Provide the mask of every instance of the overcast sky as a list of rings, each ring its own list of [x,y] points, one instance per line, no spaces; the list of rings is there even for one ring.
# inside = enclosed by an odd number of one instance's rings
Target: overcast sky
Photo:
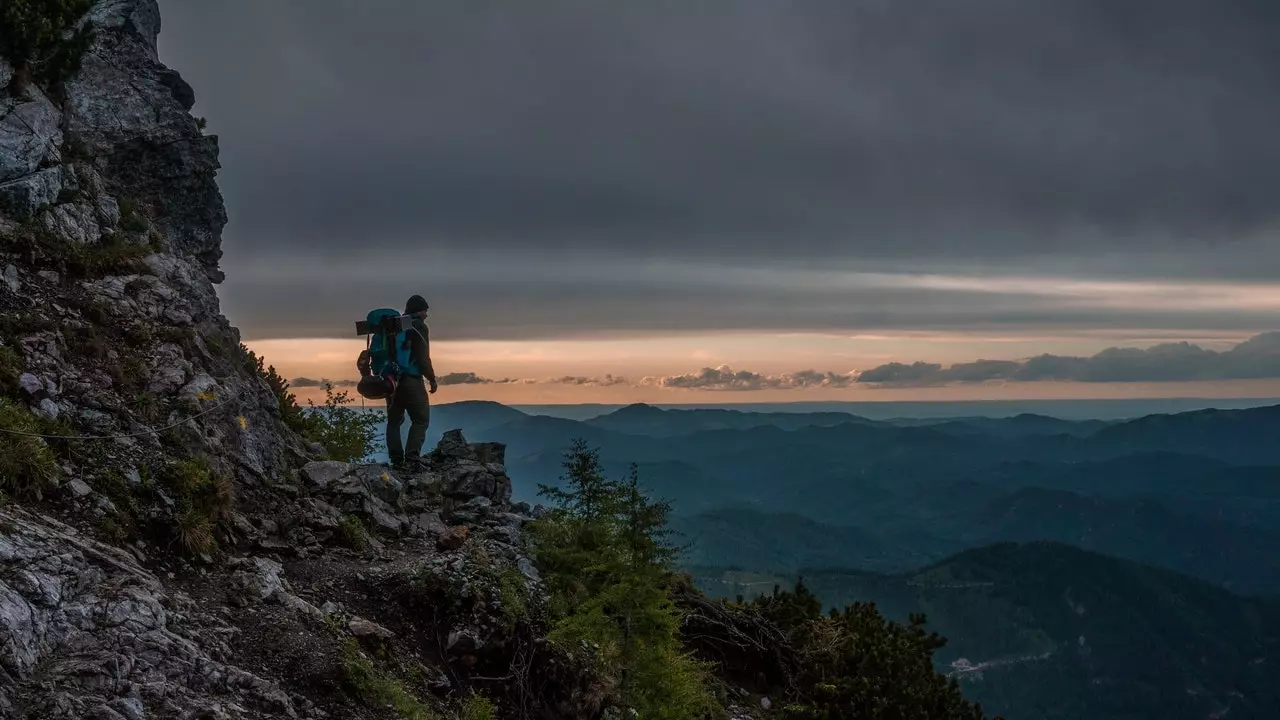
[[[248,339],[343,337],[366,310],[421,292],[431,303],[436,339],[497,341],[739,332],[1052,334],[1059,337],[1227,336],[1237,341],[1280,326],[1280,2],[1269,0],[668,0],[622,1],[162,0],[161,56],[196,88],[196,110],[222,142],[221,184],[231,220],[224,235],[224,309]]]

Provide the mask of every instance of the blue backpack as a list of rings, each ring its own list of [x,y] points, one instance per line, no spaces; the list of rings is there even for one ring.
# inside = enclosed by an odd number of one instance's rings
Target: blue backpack
[[[409,333],[419,331],[411,328],[400,330],[394,333],[373,331],[369,333],[366,350],[359,355],[357,366],[362,376],[356,390],[363,396],[370,399],[384,399],[393,395],[399,378],[406,375],[418,377],[423,373],[412,357],[412,343]],[[370,311],[365,319],[369,329],[380,328],[385,319],[402,317],[396,309],[382,308]]]

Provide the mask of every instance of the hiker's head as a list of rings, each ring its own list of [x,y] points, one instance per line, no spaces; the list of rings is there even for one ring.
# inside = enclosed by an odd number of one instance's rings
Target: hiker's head
[[[406,304],[405,315],[413,315],[422,318],[426,317],[429,306],[426,300],[421,295],[413,295]]]

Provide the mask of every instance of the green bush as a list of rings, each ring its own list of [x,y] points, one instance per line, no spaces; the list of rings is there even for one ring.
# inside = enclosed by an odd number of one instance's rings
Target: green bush
[[[92,6],[92,0],[5,0],[0,5],[0,53],[15,67],[9,88],[10,95],[23,95],[26,83],[33,81],[46,86],[55,86],[79,69],[81,59],[92,39],[92,29],[87,22],[75,27]]]
[[[363,412],[349,406],[350,400],[347,391],[335,392],[332,384],[325,383],[326,401],[319,407],[313,401],[309,401],[308,422],[304,436],[322,445],[330,459],[348,462],[365,461],[377,446],[378,429],[381,419],[376,413]]]
[[[343,656],[344,681],[348,691],[373,708],[391,708],[403,720],[438,720],[439,716],[431,706],[421,701],[408,690],[403,683],[391,674],[380,670],[362,653],[356,640],[348,639],[344,645]]]
[[[0,346],[0,396],[11,397],[17,397],[20,391],[19,378],[23,370],[23,361],[16,351],[9,347]]]
[[[371,536],[360,518],[354,515],[348,514],[343,517],[338,526],[338,535],[345,544],[355,550],[365,550],[371,546]]]
[[[10,496],[24,498],[41,497],[44,491],[52,487],[60,472],[54,452],[44,439],[0,432],[0,492]],[[48,429],[24,406],[5,398],[0,398],[0,428],[26,433],[44,433]]]
[[[531,525],[532,548],[550,595],[552,627],[547,639],[570,654],[589,647],[593,662],[613,689],[612,702],[616,707],[634,709],[644,718],[669,719],[705,717],[715,706],[709,687],[709,667],[684,652],[678,636],[680,616],[671,599],[672,566],[679,549],[667,542],[666,521],[670,504],[648,500],[640,490],[635,470],[626,481],[611,481],[604,476],[597,453],[578,440],[564,460],[566,490],[543,486],[540,491],[558,506]]]
[[[485,696],[473,692],[462,701],[460,709],[459,720],[495,720],[496,712],[493,703]]]
[[[218,522],[229,514],[235,503],[234,482],[230,476],[217,472],[206,457],[198,455],[195,459],[175,461],[166,468],[160,479],[161,488],[169,493],[175,505],[177,525],[174,530],[178,543],[183,551],[192,554],[208,553],[217,548],[213,530]]]

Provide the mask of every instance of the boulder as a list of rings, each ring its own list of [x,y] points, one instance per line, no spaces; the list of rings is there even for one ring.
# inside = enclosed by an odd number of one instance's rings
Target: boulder
[[[328,487],[338,480],[346,476],[351,472],[352,466],[348,463],[337,461],[315,461],[307,464],[301,469],[302,477],[312,486],[322,488]]]
[[[443,533],[439,537],[437,541],[437,547],[442,550],[455,550],[463,546],[466,542],[470,534],[470,529],[466,526],[460,525],[449,528]]]

